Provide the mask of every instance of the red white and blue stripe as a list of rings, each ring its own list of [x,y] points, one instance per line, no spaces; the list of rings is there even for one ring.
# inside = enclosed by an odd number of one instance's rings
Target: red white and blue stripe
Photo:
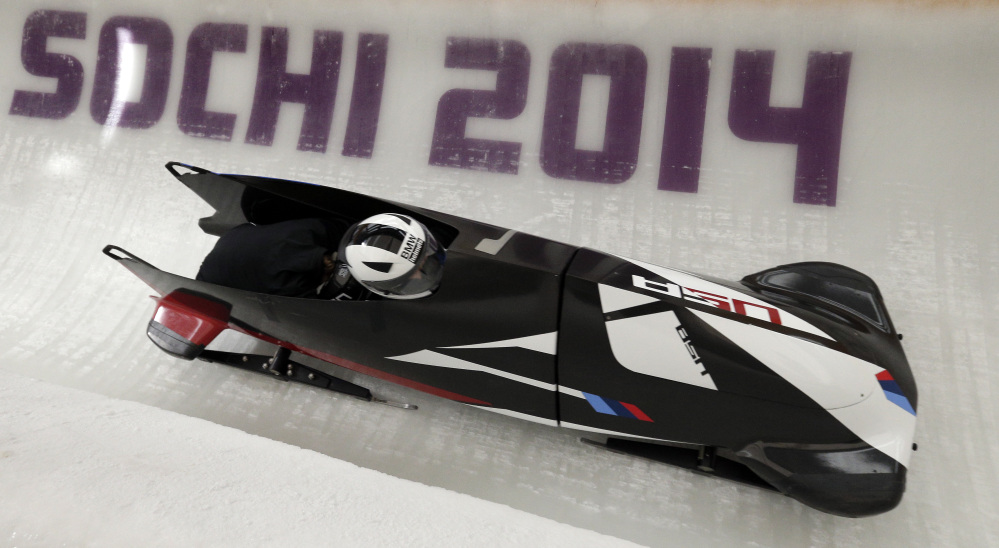
[[[648,422],[653,422],[652,419],[636,406],[632,404],[584,392],[582,393],[587,402],[599,413],[611,415]]]
[[[898,384],[888,370],[884,370],[876,375],[878,381],[888,400],[905,410],[912,415],[916,415],[915,411],[912,407],[910,402],[902,392]]]

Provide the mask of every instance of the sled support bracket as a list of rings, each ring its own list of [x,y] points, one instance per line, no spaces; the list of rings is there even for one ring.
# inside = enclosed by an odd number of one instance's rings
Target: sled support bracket
[[[698,451],[698,454],[696,468],[701,471],[710,474],[715,472],[715,459],[716,451],[714,447],[708,446],[701,446]]]
[[[741,463],[725,458],[725,450],[710,446],[679,446],[655,444],[634,440],[615,438],[608,438],[603,443],[581,437],[580,441],[587,445],[646,459],[686,469],[698,474],[711,476],[770,491],[778,490],[766,482]]]
[[[274,356],[268,361],[267,370],[276,376],[284,378],[281,375],[294,376],[294,372],[295,366],[294,362],[290,362],[291,351],[287,348],[279,346]],[[298,367],[305,367],[300,365]]]
[[[237,353],[211,350],[204,350],[197,356],[200,360],[222,364],[257,373],[264,374],[283,381],[292,381],[358,398],[367,401],[374,401],[373,396],[368,389],[314,369],[289,359],[291,350],[281,346],[273,357],[262,355]]]

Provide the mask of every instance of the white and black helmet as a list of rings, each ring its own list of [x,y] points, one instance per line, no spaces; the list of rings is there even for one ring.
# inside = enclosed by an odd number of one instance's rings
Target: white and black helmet
[[[370,217],[350,228],[342,240],[339,251],[339,257],[347,266],[352,277],[363,286],[374,293],[388,298],[409,299],[424,297],[435,291],[443,274],[445,251],[422,223],[406,215],[386,213]]]

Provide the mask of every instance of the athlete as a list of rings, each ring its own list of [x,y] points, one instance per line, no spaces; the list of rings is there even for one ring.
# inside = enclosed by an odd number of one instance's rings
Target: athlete
[[[235,227],[221,236],[213,249],[204,260],[195,279],[244,290],[283,296],[345,300],[361,300],[377,296],[393,299],[413,299],[427,296],[437,289],[442,275],[445,251],[423,224],[406,215],[379,214],[347,228],[333,220],[313,218],[258,225],[248,223]]]

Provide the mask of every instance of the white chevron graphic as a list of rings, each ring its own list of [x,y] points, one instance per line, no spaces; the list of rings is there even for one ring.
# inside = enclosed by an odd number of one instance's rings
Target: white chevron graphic
[[[555,355],[557,350],[557,332],[548,333],[513,339],[459,346],[443,347],[441,348],[460,349],[494,348],[517,347],[553,355]]]
[[[519,375],[441,354],[428,350],[421,350],[410,354],[386,358],[402,361],[437,367],[483,372],[554,392],[557,388],[555,384],[547,383]],[[471,348],[469,347],[453,347],[456,348]]]
[[[614,312],[620,310],[654,302],[658,302],[660,299],[632,291],[626,290],[603,284],[598,284],[598,289],[603,313]]]

